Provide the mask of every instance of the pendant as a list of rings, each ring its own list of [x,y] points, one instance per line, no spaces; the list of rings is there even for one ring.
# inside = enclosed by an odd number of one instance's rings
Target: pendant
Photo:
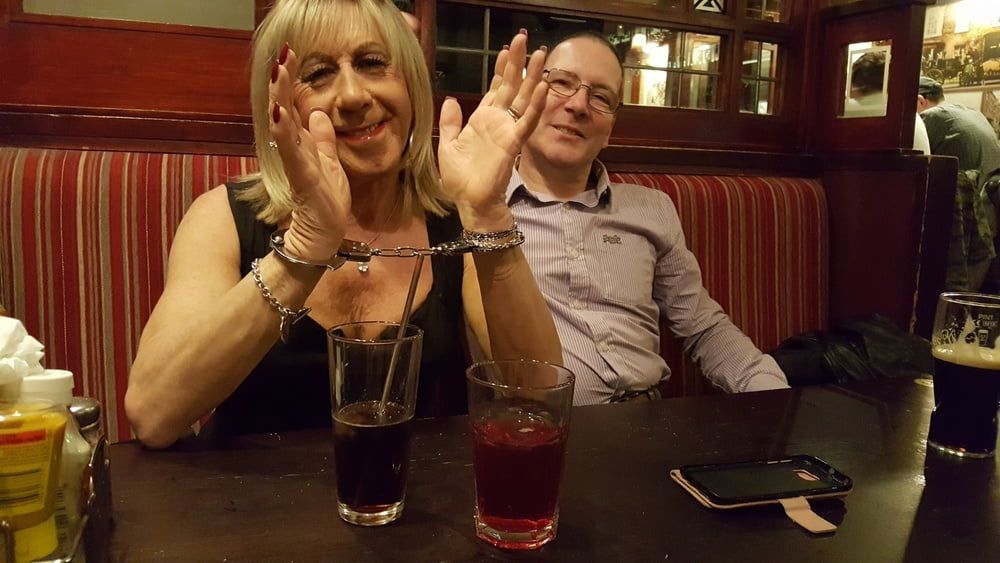
[[[360,262],[358,265],[358,271],[362,273],[367,273],[369,269],[369,262]]]

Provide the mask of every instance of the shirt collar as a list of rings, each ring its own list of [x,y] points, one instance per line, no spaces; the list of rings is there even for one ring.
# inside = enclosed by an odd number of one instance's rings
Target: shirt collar
[[[594,159],[588,180],[588,189],[569,200],[592,208],[598,205],[603,201],[610,202],[612,186],[605,166],[599,160]],[[549,203],[557,201],[554,197],[549,194],[533,191],[524,184],[517,168],[519,158],[512,172],[506,192],[506,200],[509,205],[517,192],[543,203]]]

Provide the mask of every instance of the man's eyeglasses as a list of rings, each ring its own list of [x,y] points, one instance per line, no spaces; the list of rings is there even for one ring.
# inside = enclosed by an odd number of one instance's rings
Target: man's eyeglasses
[[[575,73],[555,68],[543,71],[543,77],[549,85],[549,91],[563,97],[572,97],[582,86],[588,90],[588,105],[594,110],[600,113],[609,114],[615,113],[620,106],[620,101],[618,96],[605,87],[584,84]]]

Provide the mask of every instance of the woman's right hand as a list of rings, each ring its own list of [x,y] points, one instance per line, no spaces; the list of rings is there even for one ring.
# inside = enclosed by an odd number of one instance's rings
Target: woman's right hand
[[[295,104],[293,82],[298,75],[298,61],[295,53],[285,45],[284,54],[275,64],[269,89],[270,111],[270,131],[279,153],[295,204],[288,229],[284,237],[286,250],[296,257],[310,261],[325,262],[336,253],[344,237],[351,200],[349,183],[337,155],[335,131],[331,120],[322,108],[311,108],[303,120]]]

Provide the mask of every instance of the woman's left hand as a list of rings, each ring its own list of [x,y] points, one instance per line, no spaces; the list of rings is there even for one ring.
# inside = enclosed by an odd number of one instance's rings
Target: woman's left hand
[[[462,113],[458,102],[450,97],[442,106],[440,117],[439,165],[444,189],[456,204],[465,229],[483,232],[503,230],[511,227],[511,216],[505,200],[505,194],[515,160],[526,140],[534,130],[544,108],[548,84],[542,80],[545,57],[545,50],[536,50],[531,56],[524,74],[528,35],[522,32],[512,39],[509,51],[501,51],[496,66],[496,74],[488,91],[466,125],[462,128]]]

